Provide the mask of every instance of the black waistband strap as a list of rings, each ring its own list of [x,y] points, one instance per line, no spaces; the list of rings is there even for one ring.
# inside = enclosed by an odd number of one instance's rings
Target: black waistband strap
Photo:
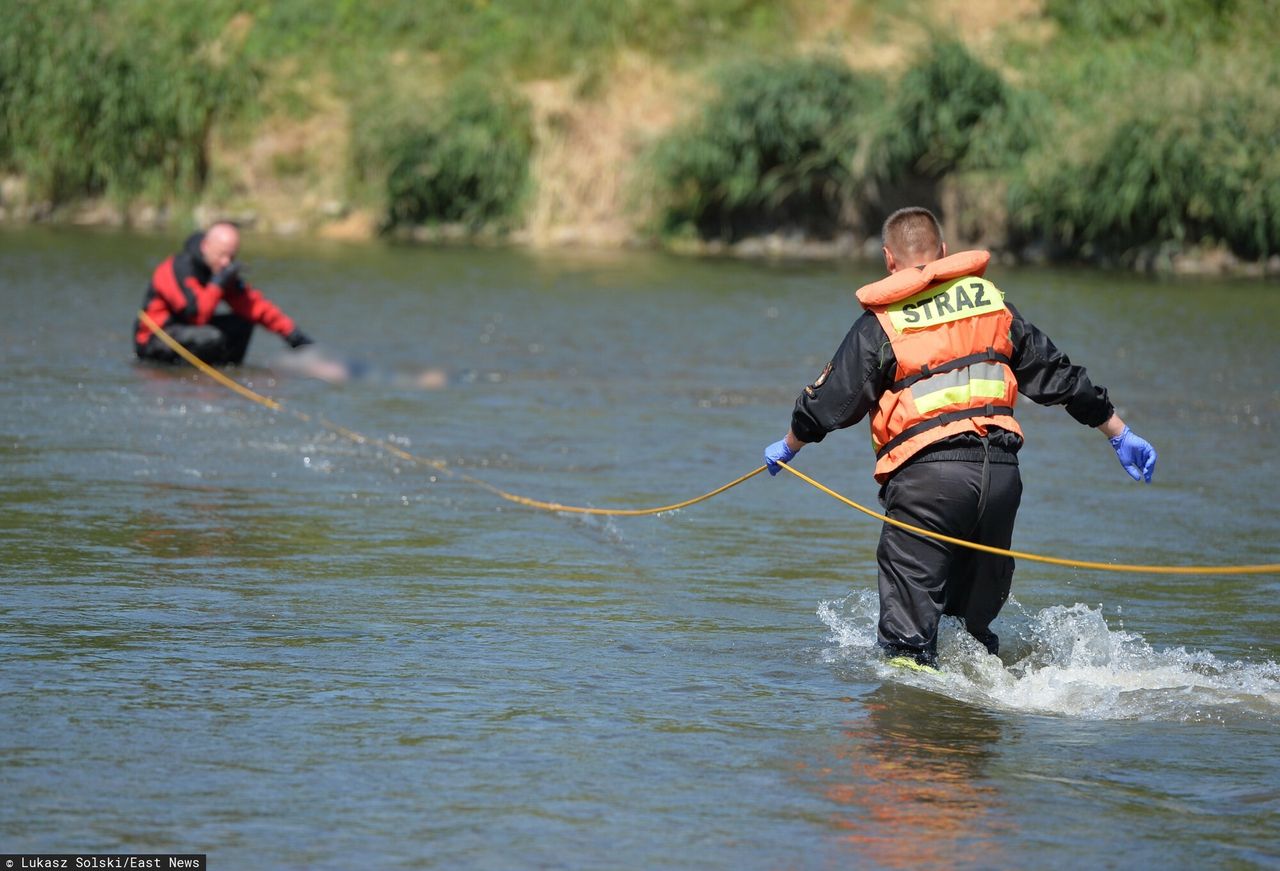
[[[907,428],[881,447],[876,454],[877,460],[895,448],[911,438],[934,428],[956,421],[985,416],[1013,416],[1014,410],[1012,406],[1001,406],[986,404],[985,406],[944,413]]]
[[[1000,362],[1012,367],[1012,360],[1007,356],[989,347],[984,351],[951,360],[934,367],[923,365],[920,373],[906,377],[892,384],[890,390],[895,393],[904,390],[916,383],[931,376],[952,371],[982,362]]]

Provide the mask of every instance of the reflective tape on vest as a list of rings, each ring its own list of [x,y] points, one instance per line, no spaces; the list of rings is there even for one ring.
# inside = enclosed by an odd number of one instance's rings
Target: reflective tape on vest
[[[1006,396],[1006,384],[1004,376],[1004,367],[996,363],[982,362],[960,369],[935,375],[917,382],[909,389],[918,412],[925,414],[946,406],[971,404],[973,398],[1002,399]]]
[[[894,328],[901,332],[922,329],[977,315],[985,314],[1005,309],[1003,295],[995,285],[983,278],[972,276],[965,276],[931,287],[906,299],[886,306],[886,312]]]

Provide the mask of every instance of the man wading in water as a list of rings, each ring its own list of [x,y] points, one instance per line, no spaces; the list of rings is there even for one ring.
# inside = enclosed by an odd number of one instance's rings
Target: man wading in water
[[[188,238],[181,252],[165,260],[155,269],[143,303],[143,311],[160,327],[204,362],[214,365],[242,363],[256,323],[280,335],[294,349],[313,343],[296,327],[293,320],[245,280],[237,259],[240,240],[238,229],[231,223],[220,222]],[[140,359],[165,363],[177,363],[178,355],[138,319],[134,327],[135,352]],[[220,302],[227,303],[231,312],[214,314]]]
[[[1042,405],[1062,405],[1078,423],[1097,428],[1108,437],[1124,469],[1134,480],[1151,482],[1157,456],[1151,444],[1133,433],[1116,414],[1104,388],[1093,386],[1084,368],[1074,365],[1048,338],[1004,300],[1001,290],[983,277],[990,252],[968,251],[948,256],[937,219],[925,208],[905,208],[890,215],[883,226],[882,243],[888,277],[859,289],[856,295],[864,310],[824,370],[796,401],[788,435],[765,449],[764,461],[774,476],[807,443],[820,441],[831,431],[850,426],[869,415],[881,501],[887,517],[950,536],[1004,549],[1009,548],[1022,489],[1016,455],[1024,439],[1012,412],[1019,392]],[[942,615],[955,616],[994,655],[1000,642],[990,626],[1010,594],[1014,559],[955,546],[884,524],[877,549],[880,608],[877,643],[892,657],[906,657],[904,664],[932,665],[935,661],[938,624]]]

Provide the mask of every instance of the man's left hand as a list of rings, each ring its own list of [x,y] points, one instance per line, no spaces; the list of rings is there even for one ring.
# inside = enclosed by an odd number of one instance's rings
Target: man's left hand
[[[314,344],[314,341],[300,330],[294,329],[285,339],[291,348],[296,349],[308,345]]]
[[[1126,425],[1119,435],[1109,439],[1123,468],[1136,481],[1151,482],[1157,458],[1157,454],[1153,446],[1143,438],[1133,433]]]

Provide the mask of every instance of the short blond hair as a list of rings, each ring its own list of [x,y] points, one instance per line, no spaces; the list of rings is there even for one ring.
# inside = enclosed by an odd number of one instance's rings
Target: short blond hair
[[[882,244],[899,260],[931,260],[941,256],[943,237],[941,226],[934,214],[928,209],[921,207],[906,207],[893,212],[885,221],[882,228]]]

